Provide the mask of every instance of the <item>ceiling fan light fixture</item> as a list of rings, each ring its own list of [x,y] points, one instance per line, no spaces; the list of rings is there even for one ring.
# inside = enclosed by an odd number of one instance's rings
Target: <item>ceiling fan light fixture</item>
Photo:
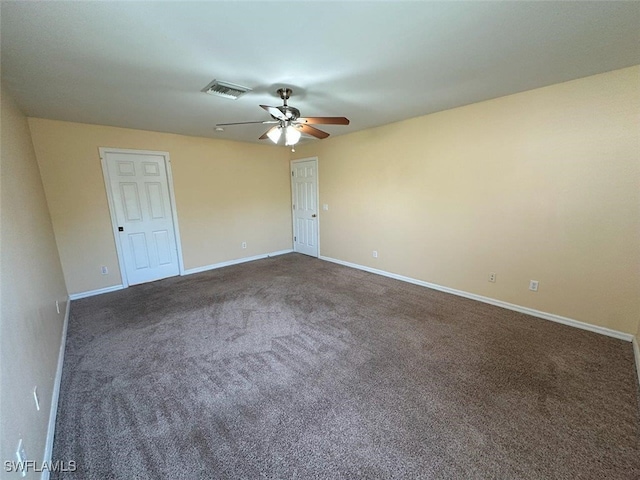
[[[300,139],[301,135],[301,132],[293,126],[289,125],[291,126],[286,127],[285,137],[286,139],[286,144],[287,146],[291,146],[297,144]]]
[[[273,143],[277,144],[281,136],[282,131],[280,126],[279,128],[274,128],[270,130],[267,134],[268,138],[273,141]]]

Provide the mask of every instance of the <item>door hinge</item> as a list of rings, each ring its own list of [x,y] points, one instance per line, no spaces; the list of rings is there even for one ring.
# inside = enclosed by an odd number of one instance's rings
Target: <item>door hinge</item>
[[[294,242],[297,241],[297,237],[295,235],[294,238]]]
[[[292,176],[294,176],[294,171],[290,172],[292,173]]]

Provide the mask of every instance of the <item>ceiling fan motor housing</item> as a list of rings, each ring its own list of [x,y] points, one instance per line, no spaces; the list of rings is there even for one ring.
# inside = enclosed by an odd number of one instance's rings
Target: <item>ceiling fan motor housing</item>
[[[287,119],[292,121],[295,120],[300,117],[300,111],[296,108],[285,105],[285,106],[276,107],[283,113],[283,114]]]

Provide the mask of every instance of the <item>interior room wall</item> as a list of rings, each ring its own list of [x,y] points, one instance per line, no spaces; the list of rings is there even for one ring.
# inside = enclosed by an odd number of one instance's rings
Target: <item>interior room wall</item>
[[[640,67],[636,66],[449,110],[381,127],[298,146],[295,158],[319,156],[319,203],[328,205],[329,211],[320,211],[321,255],[389,272],[632,334],[637,332],[640,315],[640,205],[639,84]],[[529,280],[539,280],[539,292],[529,291]],[[488,282],[489,272],[496,272],[496,283]],[[372,258],[372,250],[378,250],[378,258]]]
[[[29,460],[42,461],[44,453],[54,383],[67,299],[67,292],[58,255],[51,222],[26,118],[16,106],[10,94],[3,85],[1,93],[0,196],[0,362],[1,378],[0,401],[0,432],[2,471],[5,475],[4,461],[16,460],[15,453],[20,438]],[[41,410],[36,410],[33,391],[37,387]],[[59,301],[60,313],[56,309],[55,301]]]
[[[276,147],[154,132],[31,118],[29,123],[47,197],[65,276],[70,293],[91,291],[121,284],[121,280],[98,147],[163,151],[170,153],[178,218],[185,268],[190,269],[292,248],[288,151]],[[102,275],[99,268],[106,265],[110,274]],[[240,248],[243,241],[248,243],[246,249]]]

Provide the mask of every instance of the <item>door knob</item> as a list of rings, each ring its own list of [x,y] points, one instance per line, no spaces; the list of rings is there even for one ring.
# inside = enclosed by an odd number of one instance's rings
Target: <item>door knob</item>
[[[316,214],[313,214],[311,215],[313,219],[314,218],[316,217]]]

